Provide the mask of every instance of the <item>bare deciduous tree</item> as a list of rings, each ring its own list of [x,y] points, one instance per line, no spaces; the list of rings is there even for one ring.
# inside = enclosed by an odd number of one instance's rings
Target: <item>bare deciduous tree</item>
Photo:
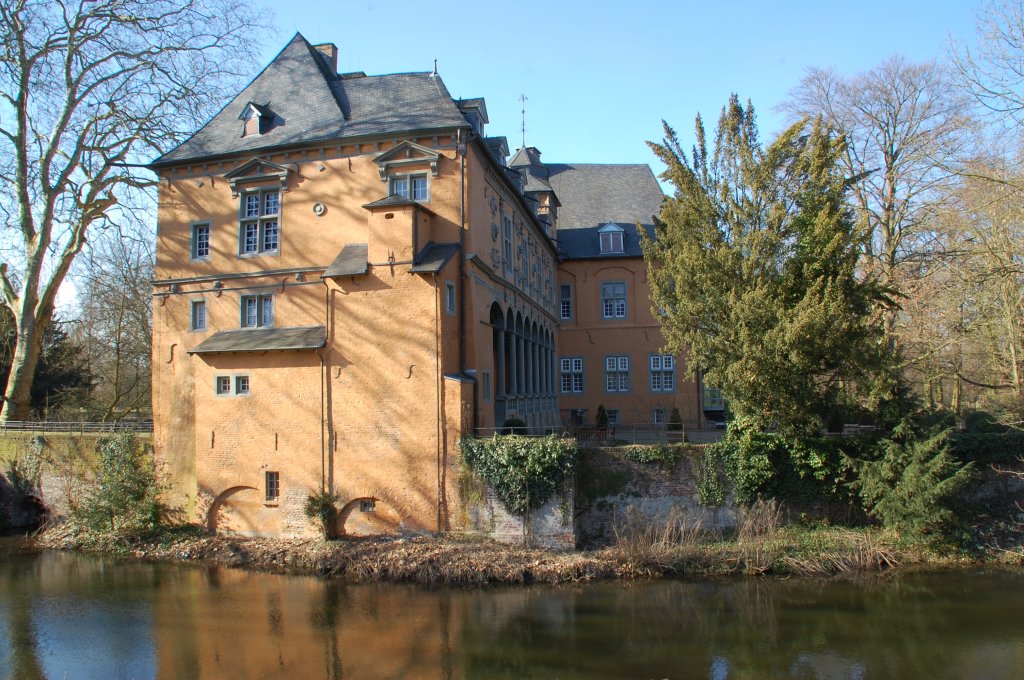
[[[264,31],[260,8],[230,0],[6,0],[0,3],[0,213],[2,217],[0,279],[3,302],[11,309],[18,328],[12,370],[6,388],[0,420],[23,419],[29,415],[29,391],[38,359],[43,333],[52,318],[56,294],[92,230],[111,221],[125,189],[146,186],[152,179],[137,167],[177,143],[237,90],[238,78],[253,69],[251,41]]]
[[[846,78],[829,69],[810,68],[784,108],[798,117],[823,114],[828,122],[847,136],[846,171],[854,179],[853,194],[854,202],[873,235],[868,256],[874,272],[884,284],[896,284],[900,265],[928,251],[932,236],[934,215],[942,206],[944,195],[955,177],[954,169],[971,145],[968,101],[957,92],[949,71],[935,61],[915,65],[896,55],[868,72]]]
[[[1024,121],[1024,3],[1020,0],[988,0],[979,7],[976,26],[977,46],[973,51],[969,46],[953,46],[951,59],[966,89],[975,100],[998,119],[1009,120],[1018,125]]]
[[[86,351],[89,370],[95,381],[88,406],[92,416],[104,420],[123,417],[133,412],[148,411],[150,407],[151,305],[151,284],[154,262],[153,244],[150,239],[136,238],[115,232],[90,241],[84,275],[78,279],[81,314],[73,334],[76,341]]]

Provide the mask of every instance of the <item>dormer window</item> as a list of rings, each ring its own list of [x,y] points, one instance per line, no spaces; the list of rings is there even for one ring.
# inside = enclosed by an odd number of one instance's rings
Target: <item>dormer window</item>
[[[245,107],[239,117],[243,122],[243,127],[242,136],[245,137],[256,135],[263,135],[270,131],[274,121],[275,115],[267,106],[249,102]]]
[[[614,223],[610,223],[599,229],[600,245],[600,254],[624,254],[624,232],[623,228]]]

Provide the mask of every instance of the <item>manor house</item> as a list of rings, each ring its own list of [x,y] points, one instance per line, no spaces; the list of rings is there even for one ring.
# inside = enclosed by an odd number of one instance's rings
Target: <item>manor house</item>
[[[153,397],[155,453],[173,478],[174,501],[213,530],[280,536],[306,535],[312,530],[302,506],[311,491],[335,490],[344,502],[338,529],[353,534],[414,530],[447,531],[466,526],[457,487],[460,436],[490,433],[515,417],[535,433],[559,429],[566,423],[592,423],[599,404],[606,408],[613,424],[663,426],[676,408],[689,428],[703,426],[702,396],[679,357],[661,353],[664,341],[651,311],[638,229],[650,230],[663,195],[648,166],[545,163],[535,147],[520,148],[511,156],[505,137],[488,137],[485,99],[453,99],[437,72],[375,75],[339,71],[335,45],[313,45],[297,34],[261,73],[195,135],[151,164],[160,181],[153,315]]]

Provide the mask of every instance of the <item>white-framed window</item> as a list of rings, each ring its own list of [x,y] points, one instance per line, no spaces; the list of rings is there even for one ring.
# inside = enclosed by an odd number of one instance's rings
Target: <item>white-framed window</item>
[[[561,393],[583,393],[583,357],[561,357],[560,362]]]
[[[366,513],[375,512],[375,499],[361,499],[360,502],[360,512]]]
[[[602,310],[602,316],[606,319],[622,319],[626,318],[627,309],[626,302],[626,284],[623,282],[607,282],[601,284]]]
[[[246,395],[250,393],[250,377],[247,375],[219,375],[215,377],[215,391],[218,396],[229,396]]]
[[[191,238],[191,259],[207,259],[210,255],[210,225],[206,223],[192,225]]]
[[[278,500],[280,496],[280,474],[276,471],[265,471],[265,500],[268,502],[273,502]]]
[[[506,274],[511,273],[513,268],[513,226],[511,217],[507,215],[502,215],[503,227],[503,244],[504,266]]]
[[[652,424],[657,425],[664,425],[666,421],[666,410],[663,408],[653,408],[652,411]]]
[[[492,399],[491,371],[485,369],[481,373],[481,377],[483,397],[483,401],[486,403],[490,403]]]
[[[601,254],[620,254],[624,253],[624,230],[616,224],[609,224],[599,229],[600,247]]]
[[[606,392],[626,392],[630,391],[629,359],[628,355],[606,356]]]
[[[650,356],[650,387],[652,391],[659,392],[670,392],[675,390],[674,357],[671,355],[659,355],[655,354]]]
[[[404,175],[392,177],[391,182],[390,193],[414,200],[419,201],[429,201],[429,186],[427,174],[415,174],[413,175]]]
[[[273,296],[269,294],[262,295],[242,295],[240,301],[240,320],[242,328],[265,327],[273,326]]]
[[[191,313],[190,328],[194,331],[201,331],[207,329],[207,309],[205,300],[193,300],[191,303]]]
[[[239,255],[250,256],[268,253],[277,253],[280,249],[280,191],[276,189],[258,189],[242,193],[240,209]]]
[[[572,284],[561,284],[559,287],[559,298],[560,318],[564,320],[572,319],[573,310],[572,297]]]
[[[445,306],[446,312],[450,315],[454,315],[456,312],[456,288],[455,283],[448,281],[445,286]]]
[[[609,409],[606,411],[608,418],[608,424],[611,426],[616,426],[620,424],[619,413],[620,413],[618,409]]]

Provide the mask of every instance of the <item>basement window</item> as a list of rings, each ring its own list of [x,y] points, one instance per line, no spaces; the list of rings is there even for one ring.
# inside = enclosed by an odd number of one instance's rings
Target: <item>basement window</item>
[[[360,512],[367,513],[375,511],[375,500],[371,499],[364,499],[360,501]]]
[[[280,495],[280,483],[279,472],[275,471],[267,471],[265,474],[265,500],[268,502],[273,502],[278,500]]]

